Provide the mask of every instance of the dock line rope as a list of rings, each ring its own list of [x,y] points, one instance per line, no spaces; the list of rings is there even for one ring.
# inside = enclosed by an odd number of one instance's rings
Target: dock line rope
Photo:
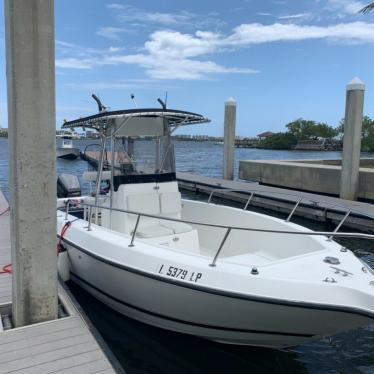
[[[0,267],[0,275],[5,274],[11,274],[12,270],[11,269],[11,264],[7,264]],[[2,216],[6,214],[6,213],[10,211],[10,206],[8,206],[4,211],[0,212],[0,216]]]
[[[74,222],[80,219],[78,218],[74,219],[76,220],[68,221],[66,222],[61,229],[61,230],[58,243],[57,246],[57,256],[64,248],[62,242],[67,231],[73,222]]]
[[[0,213],[0,217],[1,216],[10,211],[10,207],[8,206],[4,211]]]
[[[68,229],[71,225],[71,224],[77,220],[79,220],[79,218],[76,219],[72,221],[67,221],[64,225],[61,230],[60,235],[59,241],[57,245],[57,256],[63,249],[63,247],[62,242],[65,234]],[[5,265],[0,268],[0,275],[7,274],[11,274],[12,272],[11,263]],[[0,212],[0,216],[6,212],[8,210],[9,210],[9,206],[8,209],[5,211],[1,213]]]
[[[5,265],[1,268],[0,273],[0,275],[5,274],[10,274],[12,273],[11,264],[6,264],[8,265]]]

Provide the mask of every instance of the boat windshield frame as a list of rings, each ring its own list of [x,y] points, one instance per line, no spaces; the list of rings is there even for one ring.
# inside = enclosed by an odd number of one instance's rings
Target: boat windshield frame
[[[95,201],[95,205],[97,205],[101,189],[102,174],[105,162],[104,157],[106,153],[107,139],[110,139],[111,147],[111,153],[110,206],[112,209],[114,192],[118,189],[121,184],[176,181],[175,166],[174,147],[171,136],[174,131],[181,126],[209,123],[209,119],[199,114],[180,110],[169,109],[165,108],[152,108],[132,109],[112,111],[102,110],[97,114],[81,118],[71,121],[66,121],[61,128],[73,131],[77,127],[85,128],[95,130],[99,133],[101,142],[100,149],[100,155],[97,170]],[[114,158],[115,154],[115,139],[120,135],[125,135],[128,127],[127,140],[137,136],[148,135],[153,138],[158,138],[163,137],[167,140],[163,146],[164,152],[159,154],[169,155],[166,157],[157,157],[163,160],[158,173],[148,174],[141,174],[129,176],[115,176]],[[135,117],[134,124],[130,122]],[[154,121],[155,126],[149,126]],[[166,159],[167,164],[163,164]],[[143,133],[139,128],[142,127]]]
[[[112,136],[111,131],[115,124],[116,120],[124,119],[122,120],[138,117],[160,117],[167,120],[172,130],[175,128],[182,126],[206,123],[212,122],[208,118],[196,113],[185,111],[169,109],[147,108],[141,109],[132,109],[112,111],[103,111],[93,115],[76,119],[77,120],[67,121],[62,125],[62,129],[73,129],[77,127],[87,128],[98,131],[100,133],[105,133],[106,136]]]

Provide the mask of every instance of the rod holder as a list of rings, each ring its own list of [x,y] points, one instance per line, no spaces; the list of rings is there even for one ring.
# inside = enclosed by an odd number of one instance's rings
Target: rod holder
[[[254,192],[252,192],[243,209],[243,210],[247,210],[248,207],[254,195]]]
[[[351,212],[351,210],[349,210],[342,219],[339,223],[338,225],[333,232],[334,233],[338,232],[338,231],[344,223],[350,214]],[[327,241],[331,241],[333,237],[333,235],[330,235],[327,240]]]
[[[92,231],[91,225],[92,217],[92,208],[90,205],[89,210],[89,217],[87,231]]]
[[[136,233],[140,219],[140,213],[139,215],[138,213],[137,218],[134,230],[132,234],[132,236],[130,244],[129,243],[128,247],[134,247],[134,241]]]
[[[68,219],[69,209],[70,200],[68,199],[65,204],[65,221],[69,220]]]
[[[303,198],[299,198],[299,199],[292,210],[288,217],[287,216],[286,222],[289,222],[293,215],[300,203],[302,199]]]
[[[231,228],[232,227],[228,228],[224,236],[223,240],[222,240],[219,248],[211,264],[209,264],[209,266],[214,267],[216,266],[216,262],[221,251],[231,231]]]

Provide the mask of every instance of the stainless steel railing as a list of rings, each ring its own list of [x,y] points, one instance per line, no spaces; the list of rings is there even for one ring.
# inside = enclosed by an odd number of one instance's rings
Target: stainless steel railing
[[[223,194],[227,192],[243,192],[247,194],[250,193],[250,195],[245,204],[242,210],[247,210],[247,209],[256,193],[262,197],[266,197],[273,198],[270,196],[266,196],[272,194],[278,196],[278,200],[280,196],[290,196],[297,199],[297,200],[291,211],[285,221],[289,223],[296,210],[303,201],[308,201],[312,203],[314,207],[319,206],[319,201],[312,199],[296,194],[281,192],[267,191],[252,189],[234,189],[218,188],[212,190],[209,196],[207,203],[210,204],[214,193],[219,192]],[[334,204],[324,201],[320,203],[322,203],[327,206],[333,209],[338,209],[342,210],[345,214],[333,232],[336,233],[341,227],[347,219],[350,214],[354,213],[374,220],[374,216],[351,208],[347,209],[347,207],[343,205],[339,204]],[[331,240],[331,234],[330,237]]]
[[[88,222],[87,231],[92,231],[92,210],[95,209],[96,214],[98,214],[100,209],[104,209],[117,212],[136,215],[137,217],[134,229],[132,232],[129,247],[134,247],[135,239],[141,217],[146,217],[175,222],[178,222],[192,225],[224,229],[225,233],[223,238],[220,243],[219,247],[214,256],[210,265],[210,266],[214,267],[227,239],[232,231],[236,230],[274,234],[302,235],[315,236],[326,236],[328,241],[331,241],[333,237],[369,239],[374,240],[374,235],[361,233],[339,232],[338,231],[350,213],[349,211],[333,232],[315,231],[278,230],[265,229],[257,228],[234,226],[216,224],[180,219],[164,216],[150,214],[126,209],[112,208],[100,205],[84,203],[84,200],[81,206],[88,209]],[[68,215],[69,203],[65,203],[65,219],[67,220]],[[298,207],[295,205],[294,210]],[[87,217],[87,213],[85,213],[85,217]]]

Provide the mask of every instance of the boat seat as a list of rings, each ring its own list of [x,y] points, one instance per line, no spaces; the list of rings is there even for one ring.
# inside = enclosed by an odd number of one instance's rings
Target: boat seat
[[[179,234],[192,231],[193,230],[192,226],[189,225],[182,222],[178,222],[172,221],[162,220],[161,223],[161,225],[167,228],[172,230],[174,234]]]
[[[174,234],[173,230],[169,228],[165,227],[161,225],[153,225],[155,226],[150,226],[138,228],[136,233],[136,237],[143,238],[152,238],[156,237],[169,236]]]
[[[181,218],[181,208],[182,210],[181,201],[181,195],[179,191],[175,192],[165,192],[159,194],[160,206],[160,211],[162,216],[179,219]],[[164,226],[173,230],[174,234],[179,234],[192,231],[193,227],[190,225],[185,223],[165,220],[162,220],[161,223]]]
[[[127,195],[127,209],[133,211],[153,215],[159,215],[160,213],[158,194],[152,193],[145,193],[141,194],[131,194]],[[155,237],[173,235],[173,230],[160,224],[160,220],[157,218],[148,217],[144,216],[140,216],[140,218],[136,232],[136,236],[142,238],[151,238]],[[131,214],[127,213],[126,230],[131,236],[134,230],[137,218],[137,214]]]
[[[127,195],[127,206],[128,210],[139,212],[152,215],[157,215],[166,216],[172,218],[180,219],[181,213],[181,196],[179,192],[166,192],[161,194],[155,193],[131,194]],[[141,215],[136,234],[137,237],[144,238],[149,238],[179,234],[189,232],[193,230],[192,226],[184,223],[142,216]],[[132,234],[137,220],[137,215],[127,213],[127,226],[126,231]]]

